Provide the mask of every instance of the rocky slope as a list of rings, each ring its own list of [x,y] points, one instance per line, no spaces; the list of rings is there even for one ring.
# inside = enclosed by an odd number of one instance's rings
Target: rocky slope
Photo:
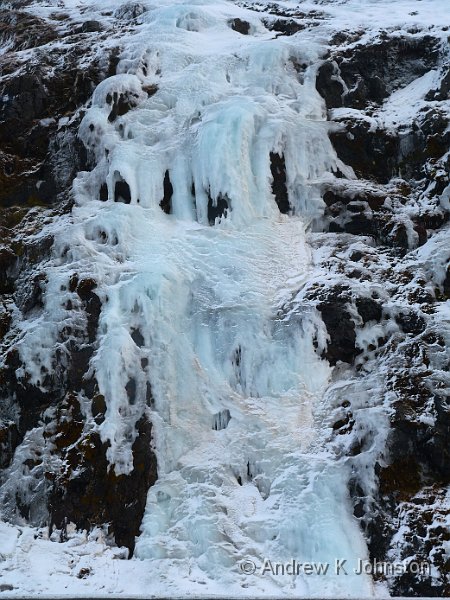
[[[20,325],[40,314],[46,283],[45,264],[51,253],[53,237],[46,226],[70,213],[72,202],[71,183],[78,172],[90,168],[89,154],[77,136],[84,109],[98,83],[115,73],[120,47],[108,43],[108,34],[100,23],[92,20],[75,22],[56,7],[45,19],[28,12],[27,3],[17,2],[2,11],[1,87],[3,100],[0,108],[2,245],[1,254],[2,274],[1,289],[2,297],[1,332],[4,360],[1,372],[2,424],[0,435],[2,468],[13,469],[15,476],[29,479],[28,489],[17,492],[17,482],[3,487],[5,513],[38,525],[44,522],[63,531],[69,521],[88,529],[93,525],[108,523],[118,544],[127,546],[132,552],[144,510],[147,490],[156,477],[156,464],[151,448],[151,426],[144,416],[136,422],[137,438],[133,446],[134,470],[129,476],[114,476],[106,459],[107,446],[91,426],[101,423],[106,406],[89,371],[89,361],[94,351],[101,303],[95,292],[96,282],[73,274],[69,284],[74,300],[67,308],[79,314],[77,328],[65,328],[60,333],[59,347],[50,373],[44,369],[41,386],[33,386],[17,370],[24,366],[14,345],[23,332]],[[27,447],[29,432],[40,439],[33,449],[14,455],[15,449]],[[90,406],[91,425],[87,424],[86,406],[80,406],[80,395]],[[136,8],[123,16],[128,24]]]
[[[450,419],[448,400],[448,300],[450,276],[448,231],[449,203],[449,81],[448,40],[413,28],[409,32],[381,31],[368,43],[359,41],[362,32],[339,33],[331,42],[329,53],[318,74],[317,85],[326,102],[330,118],[338,124],[331,138],[339,157],[356,172],[359,181],[338,180],[324,191],[326,229],[337,234],[334,243],[322,239],[332,250],[327,258],[328,284],[313,293],[329,333],[328,360],[353,364],[357,373],[351,386],[367,386],[367,377],[373,381],[371,392],[384,405],[391,426],[373,466],[378,490],[367,489],[360,474],[365,452],[373,455],[374,423],[365,419],[364,407],[347,405],[338,409],[339,420],[333,425],[335,435],[344,439],[343,445],[358,465],[351,487],[355,511],[368,537],[371,556],[377,559],[417,557],[431,561],[436,570],[428,577],[406,574],[389,579],[392,595],[449,595],[448,518],[448,447]]]
[[[334,369],[323,400],[328,445],[339,459],[348,461],[352,474],[348,486],[354,516],[365,536],[370,557],[382,561],[422,560],[432,565],[429,573],[380,574],[374,577],[393,595],[449,596],[449,546],[450,420],[449,389],[450,285],[448,222],[450,207],[450,79],[448,23],[444,22],[443,3],[399,3],[391,18],[381,19],[382,12],[357,18],[352,27],[352,8],[344,3],[239,3],[228,26],[240,36],[255,35],[255,23],[276,40],[317,32],[324,50],[315,67],[315,83],[330,125],[329,136],[340,164],[319,181],[322,201],[307,232],[314,274],[282,300],[277,317],[294,323],[313,311],[322,324],[314,340],[317,356]],[[110,400],[102,393],[93,364],[104,331],[98,326],[108,300],[94,265],[70,271],[60,292],[66,317],[55,325],[47,364],[32,349],[23,350],[23,338],[43,324],[52,273],[72,251],[61,242],[70,223],[74,199],[73,182],[78,173],[94,169],[100,160],[96,152],[102,133],[93,128],[85,145],[77,135],[97,84],[119,73],[137,72],[135,64],[124,64],[123,48],[140,28],[151,4],[134,2],[116,6],[18,1],[7,3],[0,16],[0,212],[1,216],[0,281],[0,450],[2,519],[20,529],[24,540],[30,525],[41,538],[46,527],[52,540],[66,548],[77,531],[103,531],[109,545],[125,546],[131,558],[140,531],[149,489],[158,481],[157,457],[152,439],[153,390],[146,340],[139,328],[130,323],[130,333],[143,375],[130,376],[125,392],[133,409],[125,416],[132,467],[127,470],[113,463],[111,442],[101,435]],[[296,209],[288,190],[289,168],[282,151],[269,154],[273,198],[282,214],[294,216]],[[109,122],[120,127],[120,119],[158,91],[159,82],[138,90],[119,90],[109,96]],[[209,194],[208,219],[212,225],[230,209],[226,195],[213,200]],[[133,196],[125,180],[116,180],[109,199],[130,203]],[[167,169],[161,196],[161,209],[170,215],[174,190]],[[92,565],[79,562],[74,576],[89,582]],[[15,582],[8,562],[3,590],[23,589]],[[108,201],[108,186],[99,180],[98,199]],[[290,59],[300,82],[307,66]],[[217,416],[216,429],[226,428],[230,413]],[[110,231],[97,232],[107,244],[113,244]],[[144,79],[151,64],[140,64]],[[86,552],[99,553],[89,541]]]

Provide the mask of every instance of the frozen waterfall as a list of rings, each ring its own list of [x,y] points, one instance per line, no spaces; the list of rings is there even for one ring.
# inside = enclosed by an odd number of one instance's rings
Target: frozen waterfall
[[[74,317],[62,307],[71,293],[60,289],[71,272],[95,277],[102,302],[99,344],[90,366],[107,401],[106,419],[99,429],[103,440],[111,440],[108,457],[119,474],[131,469],[135,422],[146,410],[153,425],[159,480],[150,490],[135,556],[150,560],[151,594],[285,594],[370,596],[373,592],[370,577],[334,573],[335,559],[365,559],[368,551],[351,509],[347,488],[351,467],[324,447],[323,400],[332,370],[319,356],[327,334],[313,309],[285,310],[289,299],[312,274],[311,258],[304,230],[319,218],[321,206],[320,183],[338,169],[348,172],[338,161],[329,140],[324,105],[314,86],[322,50],[316,36],[307,31],[291,38],[276,38],[252,12],[217,0],[210,2],[163,2],[149,7],[135,33],[124,41],[118,73],[99,84],[80,128],[80,136],[95,156],[95,170],[79,174],[75,184],[76,206],[57,239],[48,284],[44,316],[37,327],[29,326],[19,350],[28,365],[49,365],[53,341],[60,323]],[[244,559],[261,565],[266,558],[278,562],[294,560],[330,563],[330,572],[325,575],[278,576],[240,573],[239,566]],[[289,214],[280,213],[272,188],[271,156],[278,156],[285,166]],[[249,35],[242,35],[230,26],[236,16],[250,22]],[[32,373],[37,384],[40,376],[38,366]]]

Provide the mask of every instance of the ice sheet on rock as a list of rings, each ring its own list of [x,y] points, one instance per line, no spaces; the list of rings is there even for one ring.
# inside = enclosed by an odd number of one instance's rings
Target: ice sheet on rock
[[[99,84],[80,129],[80,136],[97,157],[98,165],[92,173],[80,176],[74,187],[77,200],[70,240],[57,236],[55,253],[66,257],[63,270],[88,274],[98,281],[98,294],[107,301],[100,320],[100,346],[92,364],[102,391],[108,399],[109,409],[102,430],[103,438],[111,441],[109,456],[119,473],[131,469],[131,447],[135,434],[134,423],[145,407],[142,399],[146,376],[135,366],[146,349],[138,351],[130,335],[132,321],[146,339],[146,348],[161,348],[149,368],[158,408],[158,378],[157,363],[167,348],[179,343],[179,329],[169,332],[185,318],[184,328],[191,331],[194,354],[216,352],[222,363],[213,367],[226,370],[230,385],[252,395],[280,393],[299,384],[291,373],[281,383],[268,381],[263,369],[283,350],[287,339],[294,356],[299,342],[281,328],[264,335],[275,340],[258,356],[245,357],[237,375],[229,365],[240,342],[230,334],[248,320],[252,342],[258,345],[261,332],[276,326],[271,322],[275,299],[284,289],[284,279],[295,278],[307,265],[307,252],[303,238],[303,225],[315,217],[322,203],[318,181],[336,166],[336,158],[328,138],[323,104],[315,89],[315,68],[320,50],[308,36],[294,44],[280,40],[275,43],[250,12],[256,34],[244,40],[229,27],[230,5],[190,5],[179,4],[154,8],[142,16],[147,26],[124,50],[117,74]],[[43,323],[22,342],[21,353],[28,363],[52,367],[49,352],[56,337],[54,315],[62,321],[71,317],[61,308],[59,291],[66,275],[57,267],[49,281],[46,306],[47,348],[33,340],[42,331]],[[285,156],[289,200],[293,211],[304,218],[288,220],[280,215],[272,194],[270,160],[272,150]],[[127,93],[136,98],[136,105],[110,120],[111,100]],[[211,229],[207,211],[222,198],[227,198],[228,209]],[[173,190],[172,213],[169,217],[160,208],[167,173]],[[204,340],[203,330],[213,325],[208,312],[220,314],[222,307],[225,316],[218,319],[212,340]],[[138,387],[135,402],[130,406],[126,385],[132,379]],[[96,202],[103,184],[107,183],[109,203]],[[154,321],[167,324],[162,341],[154,330]],[[306,69],[301,82],[293,62],[302,61]],[[39,370],[29,369],[33,382],[39,384]],[[259,375],[256,383],[246,381],[252,369]],[[158,88],[149,98],[143,91],[150,85]],[[186,28],[186,15],[199,26]],[[125,199],[131,206],[111,202]]]
[[[224,2],[146,2],[137,27],[123,37],[118,74],[100,83],[80,128],[80,136],[98,161],[93,172],[80,174],[74,185],[75,204],[70,225],[57,231],[43,315],[37,323],[26,323],[20,349],[32,382],[39,385],[42,366],[51,370],[51,353],[60,326],[75,318],[62,307],[70,293],[61,289],[72,272],[95,278],[102,303],[98,345],[91,365],[108,408],[100,433],[109,442],[108,457],[118,474],[131,470],[135,423],[146,410],[153,425],[159,480],[150,490],[136,554],[141,560],[117,566],[116,583],[102,579],[101,572],[113,562],[104,543],[79,539],[97,571],[90,584],[80,579],[72,592],[87,589],[150,594],[224,594],[269,594],[366,597],[374,592],[367,577],[243,577],[237,566],[240,560],[319,561],[365,558],[367,550],[346,495],[351,465],[324,448],[328,408],[347,394],[365,426],[373,430],[374,453],[384,442],[387,414],[376,379],[367,381],[366,394],[351,383],[330,384],[331,369],[316,353],[313,340],[324,348],[326,333],[313,310],[279,311],[308,278],[318,277],[304,231],[322,212],[321,186],[337,168],[351,178],[352,172],[338,161],[330,143],[324,105],[315,88],[315,72],[324,50],[309,30],[288,38],[276,38],[262,26],[259,14]],[[26,534],[23,544],[28,561],[43,551],[32,573],[42,590],[60,591],[73,580],[73,550]],[[418,19],[406,14],[411,2],[351,2],[325,5],[333,25],[324,23],[319,31],[384,20],[412,24]],[[270,152],[284,156],[290,215],[281,215],[272,192]],[[111,0],[84,1],[92,17],[118,8]],[[240,16],[252,25],[248,37],[232,30],[229,20]],[[44,559],[59,565],[52,584],[40,578],[39,569],[45,572]],[[446,3],[421,1],[420,18],[432,22],[430,7],[445,7]],[[111,117],[114,94],[134,97]],[[32,591],[32,580],[21,566],[21,591]],[[167,193],[167,177],[172,187],[168,215],[159,206]],[[358,341],[368,344],[377,332],[368,326]],[[78,3],[65,0],[65,7],[81,19]],[[123,589],[124,573],[135,574],[130,588]],[[51,2],[33,9],[46,14],[57,4]],[[211,219],[220,202],[227,209]],[[434,251],[425,260],[438,260]]]
[[[177,3],[154,6],[140,17],[144,25],[124,47],[116,75],[99,84],[79,134],[98,160],[93,172],[80,175],[74,186],[76,201],[70,228],[57,237],[43,320],[23,338],[21,353],[32,365],[50,362],[49,348],[36,342],[45,325],[49,345],[55,338],[56,322],[71,318],[61,307],[60,289],[70,272],[95,278],[103,305],[99,323],[99,345],[91,364],[107,406],[106,419],[100,427],[101,438],[110,442],[107,456],[118,474],[132,469],[131,447],[136,435],[135,423],[146,409],[152,421],[159,479],[150,492],[136,552],[152,572],[152,592],[170,589],[175,592],[214,591],[225,584],[236,594],[248,586],[252,593],[290,589],[306,595],[338,594],[350,588],[354,595],[369,595],[372,590],[368,577],[294,578],[240,579],[237,566],[240,560],[329,560],[365,556],[366,548],[347,500],[347,467],[322,451],[315,410],[330,377],[330,367],[318,358],[313,345],[315,321],[307,312],[289,320],[276,317],[283,298],[291,295],[311,269],[304,228],[321,213],[320,182],[340,165],[329,140],[324,105],[315,88],[315,74],[321,49],[307,32],[293,41],[275,40],[251,11],[243,11],[254,32],[245,38],[230,28],[229,19],[241,11],[226,3],[202,4]],[[291,216],[281,215],[272,193],[271,152],[284,157]],[[166,176],[171,182],[170,215],[161,210]],[[213,428],[214,415],[226,411],[230,416],[226,428]],[[221,201],[228,210],[211,220],[209,212]],[[111,116],[112,104],[123,95],[125,104]],[[100,189],[107,184],[108,201],[100,201]],[[153,392],[149,407],[146,392],[148,382]],[[39,368],[29,373],[39,383]],[[132,331],[138,331],[142,342],[138,345]]]
[[[410,126],[412,120],[419,112],[424,102],[426,94],[436,85],[438,72],[435,70],[430,70],[421,77],[418,78],[408,85],[392,94],[383,105],[378,115],[386,127],[395,126],[401,124]]]
[[[217,581],[241,589],[236,579],[237,563],[248,556],[260,564],[266,556],[333,562],[338,552],[350,557],[365,555],[366,548],[346,501],[347,468],[320,454],[314,408],[328,381],[329,367],[315,355],[309,315],[290,323],[275,318],[281,295],[289,295],[309,269],[309,254],[304,235],[304,226],[316,217],[321,206],[320,181],[338,165],[329,140],[322,101],[315,89],[315,68],[320,51],[308,36],[293,43],[272,40],[255,22],[256,35],[243,41],[229,26],[222,7],[174,5],[155,9],[145,18],[155,33],[150,41],[138,43],[120,65],[138,65],[138,56],[157,56],[159,79],[136,70],[144,85],[157,82],[158,91],[112,124],[106,117],[109,108],[103,91],[95,94],[95,107],[86,113],[81,132],[100,160],[97,170],[78,188],[76,220],[94,231],[105,223],[117,239],[117,245],[98,247],[107,262],[119,253],[123,256],[114,283],[107,288],[108,301],[100,319],[101,343],[93,362],[101,391],[108,400],[108,412],[100,433],[112,443],[107,454],[119,472],[129,470],[134,418],[143,394],[130,406],[124,389],[130,376],[144,386],[136,349],[128,333],[131,322],[142,334],[154,400],[151,410],[160,479],[150,491],[136,556],[153,561],[156,582],[176,564],[179,575],[171,583],[176,590],[180,575],[193,590],[199,573],[210,590]],[[301,594],[336,593],[343,584],[338,575],[321,584],[306,579],[245,582],[257,591],[290,586]],[[295,216],[281,216],[272,195],[270,152],[284,156],[290,205]],[[119,176],[130,188],[130,204],[93,202],[91,186],[100,184],[100,175],[105,175],[111,201]],[[160,209],[166,171],[173,189],[170,216]],[[208,209],[221,198],[227,201],[227,211],[210,226]],[[370,580],[352,576],[350,582],[355,593],[371,593]],[[213,416],[222,410],[230,412],[229,424],[219,431],[212,427]],[[302,79],[295,69],[295,61],[306,64]],[[115,79],[123,92],[127,82],[119,75]]]
[[[158,91],[140,105],[140,110],[132,111],[121,119],[119,124],[106,122],[109,106],[104,99],[106,91],[112,94],[113,84],[106,81],[94,95],[95,107],[87,113],[80,130],[83,139],[99,158],[106,154],[96,171],[106,175],[110,198],[114,198],[114,186],[120,176],[130,187],[131,202],[157,210],[163,195],[163,180],[167,170],[173,187],[173,215],[182,219],[196,218],[200,224],[208,224],[208,199],[214,203],[220,197],[228,198],[228,219],[242,225],[258,217],[274,218],[278,211],[271,194],[270,151],[285,156],[288,192],[292,208],[309,220],[317,215],[322,200],[311,184],[326,171],[336,167],[337,161],[328,138],[322,103],[315,89],[315,66],[306,69],[304,84],[300,84],[293,62],[300,57],[307,64],[317,60],[318,50],[310,40],[293,46],[283,43],[269,45],[267,35],[256,36],[246,45],[237,45],[229,26],[215,18],[222,26],[217,33],[218,47],[208,54],[204,49],[211,47],[210,38],[191,40],[188,34],[174,27],[152,48],[140,50],[142,56],[159,54],[160,71]],[[117,90],[125,90],[129,74],[115,77]],[[158,26],[166,11],[159,9],[152,16]],[[143,85],[156,79],[140,75]],[[136,91],[135,77],[130,88]]]

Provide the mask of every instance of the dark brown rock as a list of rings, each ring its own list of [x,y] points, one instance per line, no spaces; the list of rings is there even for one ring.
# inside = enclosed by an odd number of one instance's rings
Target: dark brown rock
[[[16,10],[0,10],[0,37],[4,46],[7,46],[10,52],[20,51],[36,47],[45,45],[57,38],[57,34],[54,28],[47,20],[39,18],[28,13]]]
[[[64,455],[67,466],[63,473],[56,475],[49,501],[49,510],[51,517],[51,525],[63,530],[67,522],[73,522],[81,529],[90,530],[93,526],[108,523],[118,545],[127,547],[132,557],[136,538],[139,534],[149,488],[157,479],[156,459],[151,449],[151,425],[144,416],[136,425],[138,433],[133,446],[133,471],[128,475],[116,475],[112,466],[108,464],[106,457],[108,443],[103,443],[97,433],[87,434],[74,446],[67,449]]]
[[[404,87],[436,66],[439,56],[439,40],[428,35],[420,37],[408,36],[391,36],[381,33],[378,39],[371,43],[352,45],[347,49],[334,51],[323,68],[319,73],[318,91],[324,96],[328,108],[338,107],[343,105],[359,109],[364,108],[370,103],[380,103],[395,90]],[[341,86],[335,85],[338,79],[344,82],[348,91],[342,97]],[[353,42],[351,32],[349,42]]]
[[[123,202],[130,205],[131,199],[131,193],[130,188],[128,184],[125,180],[116,181],[114,191],[114,202]]]
[[[107,409],[105,399],[103,395],[97,393],[92,400],[91,411],[92,409],[92,414],[97,424],[101,424],[104,420],[104,417]]]
[[[0,86],[0,94],[5,99],[0,105],[0,144],[2,148],[0,155],[0,205],[7,206],[18,204],[32,206],[53,204],[60,193],[68,189],[77,171],[86,167],[87,155],[76,135],[78,124],[76,120],[66,127],[58,128],[59,117],[72,116],[82,104],[88,100],[95,86],[105,74],[106,66],[98,63],[95,55],[75,43],[64,46],[53,46],[50,42],[56,38],[56,33],[48,22],[31,16],[24,12],[7,11],[4,27],[9,28],[19,44],[32,48],[45,45],[44,59],[31,55],[27,65],[20,63],[10,71],[8,66],[14,62],[9,52],[0,56],[0,70],[3,76]],[[80,52],[84,52],[86,62],[82,69],[78,64]]]
[[[216,218],[226,218],[227,213],[230,208],[230,204],[229,199],[225,196],[220,195],[215,201],[208,195],[208,220],[210,225],[214,225]]]
[[[0,309],[0,344],[10,329],[11,324],[12,322],[12,318],[11,313],[4,309]]]
[[[14,422],[9,422],[0,424],[0,468],[6,468],[11,462],[15,449],[19,445],[21,438],[18,431],[17,426]]]
[[[323,353],[323,357],[327,359],[331,365],[335,365],[340,361],[348,363],[352,363],[360,351],[356,347],[356,335],[354,322],[350,315],[349,308],[349,304],[351,301],[351,296],[348,287],[338,285],[329,289],[322,287],[310,290],[307,297],[315,302],[317,308],[320,312],[330,338],[326,349]]]
[[[103,30],[102,26],[98,21],[94,20],[87,20],[89,21],[85,21],[77,32],[78,33],[86,33],[99,32]]]
[[[401,313],[396,316],[396,320],[397,322],[405,333],[410,334],[417,335],[421,333],[425,330],[426,324],[424,318],[416,313],[411,311],[406,313],[405,312]]]
[[[291,208],[288,197],[286,182],[286,166],[284,156],[273,152],[270,152],[270,165],[272,177],[272,192],[275,197],[275,200],[279,209],[282,214],[288,214]]]
[[[345,90],[341,79],[339,69],[337,64],[335,61],[327,60],[319,67],[317,75],[316,87],[320,95],[324,98],[327,108],[335,108],[343,106],[343,99]]]
[[[43,296],[45,289],[45,285],[47,281],[47,277],[45,273],[39,273],[32,278],[24,297],[20,303],[20,307],[25,314],[34,309],[39,309],[43,308]]]
[[[114,91],[113,94],[108,94],[106,98],[106,102],[111,105],[111,110],[109,114],[108,119],[110,122],[114,122],[118,117],[126,114],[138,105],[138,95],[131,91],[129,92],[125,92],[119,93]]]
[[[270,31],[275,31],[279,35],[291,36],[305,28],[305,25],[293,19],[280,18],[280,19],[271,20],[267,19],[263,20],[265,27]]]
[[[161,209],[167,214],[171,214],[172,210],[172,205],[173,187],[170,180],[169,172],[170,171],[166,170],[163,183],[164,193],[163,199],[161,200],[160,205]]]
[[[248,35],[250,30],[250,25],[247,21],[237,18],[233,19],[229,23],[232,29],[243,35]]]
[[[88,341],[91,345],[95,341],[97,333],[98,323],[101,310],[101,301],[98,295],[92,291],[98,286],[95,280],[88,278],[80,281],[77,287],[77,292],[83,303],[87,318],[87,335]]]
[[[366,179],[372,179],[380,183],[387,183],[397,173],[400,151],[398,138],[390,132],[379,128],[373,130],[370,123],[364,120],[344,120],[345,130],[332,133],[330,137],[337,154],[342,161],[353,168],[359,177]]]
[[[356,306],[359,313],[362,319],[364,324],[365,324],[371,321],[380,322],[382,315],[382,308],[379,302],[371,298],[356,298]]]
[[[13,275],[14,269],[17,263],[17,258],[15,254],[11,249],[7,248],[0,248],[0,294],[11,294],[14,290],[14,279]]]

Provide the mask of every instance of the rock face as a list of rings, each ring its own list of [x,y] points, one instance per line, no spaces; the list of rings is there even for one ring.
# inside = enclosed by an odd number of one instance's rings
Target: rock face
[[[0,11],[0,35],[5,51],[0,54],[0,199],[1,231],[0,264],[0,338],[3,360],[0,364],[0,467],[4,470],[1,479],[5,512],[11,519],[24,518],[36,525],[60,529],[62,538],[70,521],[83,530],[105,525],[118,544],[128,547],[131,557],[142,519],[148,490],[157,477],[156,461],[151,446],[151,424],[144,414],[136,421],[132,472],[118,475],[106,458],[107,444],[102,441],[99,429],[105,408],[90,370],[90,360],[95,350],[102,301],[95,292],[96,282],[73,274],[67,284],[74,297],[66,308],[79,314],[79,327],[67,327],[60,332],[60,346],[50,370],[42,366],[41,386],[31,385],[21,372],[23,365],[17,349],[20,323],[41,313],[46,286],[45,262],[52,251],[53,237],[46,229],[51,222],[65,218],[72,205],[71,186],[76,173],[90,168],[89,154],[76,136],[84,110],[98,82],[115,73],[119,48],[103,48],[108,35],[97,21],[87,21],[77,25],[65,13],[56,11],[46,19],[26,13],[25,2],[16,2],[12,9]],[[118,12],[117,19],[125,23],[143,13],[137,4]],[[127,105],[123,98],[113,98],[111,115],[122,114]],[[26,488],[20,485],[21,476],[29,482]]]
[[[333,364],[340,360],[356,367],[356,390],[363,395],[368,393],[361,379],[368,376],[374,386],[378,382],[370,394],[388,399],[389,434],[374,457],[374,476],[371,484],[359,473],[349,487],[354,500],[355,513],[367,535],[371,557],[381,561],[415,559],[431,563],[434,573],[388,575],[389,588],[394,595],[448,596],[449,592],[450,561],[444,550],[449,538],[444,515],[449,513],[444,494],[449,483],[448,452],[450,409],[448,402],[448,328],[439,321],[442,308],[449,296],[445,286],[450,247],[444,240],[449,213],[448,102],[449,88],[446,51],[435,37],[417,32],[401,38],[383,31],[370,43],[358,43],[358,35],[338,34],[317,74],[317,88],[326,102],[330,119],[337,124],[331,136],[338,157],[355,171],[357,180],[338,178],[324,189],[324,229],[342,238],[339,252],[330,258],[332,273],[339,273],[339,286],[314,289],[309,292],[325,323],[329,339],[324,355]],[[337,409],[332,434],[357,464],[363,464],[372,451],[375,440],[372,424],[362,422],[357,399]],[[405,118],[390,102],[391,95],[425,76],[432,69],[439,75],[420,96],[420,106],[414,116]],[[382,377],[372,377],[376,369]],[[423,252],[414,249],[426,245]],[[404,103],[412,102],[407,94]]]
[[[440,39],[424,34],[419,36],[413,34],[397,36],[382,30],[377,37],[368,44],[357,42],[359,36],[349,36],[345,33],[337,34],[331,43],[339,47],[339,50],[333,51],[318,71],[317,87],[329,109],[345,106],[357,109],[364,109],[375,103],[380,104],[394,92],[424,75],[439,62],[440,46]],[[350,42],[353,47],[347,49],[345,45]],[[443,100],[447,97],[444,92]]]
[[[365,37],[364,31],[340,31],[328,40],[329,50],[317,70],[316,89],[323,99],[339,167],[322,184],[323,211],[309,233],[316,278],[303,284],[294,301],[317,316],[316,352],[333,367],[335,380],[346,385],[329,391],[330,445],[350,462],[354,472],[349,487],[355,515],[365,533],[371,558],[383,561],[418,559],[432,565],[430,573],[381,576],[393,595],[450,596],[446,491],[450,480],[449,330],[446,309],[450,295],[448,225],[450,203],[449,113],[450,73],[447,46],[435,32],[417,29],[409,32],[383,31]],[[55,228],[64,228],[72,208],[71,186],[77,173],[92,167],[92,156],[76,135],[96,85],[116,72],[120,50],[109,38],[141,23],[148,8],[141,2],[128,2],[103,15],[104,20],[74,21],[57,8],[45,18],[31,15],[25,0],[10,2],[0,13],[0,234],[0,496],[5,518],[57,530],[60,541],[65,539],[70,522],[87,531],[98,525],[132,556],[143,517],[148,490],[158,478],[149,408],[153,403],[151,388],[148,383],[142,408],[131,415],[132,469],[125,474],[108,458],[109,443],[101,434],[108,403],[99,390],[92,362],[101,332],[102,307],[109,300],[99,290],[97,278],[70,272],[58,292],[70,294],[65,308],[73,320],[57,331],[53,364],[40,366],[39,384],[32,384],[19,351],[22,329],[41,316],[48,285],[47,260],[53,250]],[[327,13],[256,4],[251,9],[261,13],[261,27],[276,38],[319,27]],[[273,197],[284,219],[293,215],[285,156],[275,151],[269,155]],[[130,92],[110,94],[108,121],[120,127],[120,117],[136,108],[139,96]],[[232,200],[223,194],[213,198],[208,192],[207,219],[212,226],[232,211]],[[174,191],[169,165],[164,177],[160,208],[170,216]],[[131,186],[119,176],[109,191],[112,200],[131,204]],[[251,23],[237,17],[226,22],[242,41],[254,34]],[[215,415],[214,430],[226,429],[231,418],[228,409]],[[130,326],[129,337],[138,349],[144,345],[143,332]],[[135,379],[130,378],[126,389],[131,406],[139,393]],[[108,201],[108,187],[103,177],[95,191],[101,201]],[[289,59],[300,79],[307,67]],[[102,230],[95,235],[114,245],[113,236]],[[151,85],[142,91],[151,97],[158,89]],[[141,358],[141,371],[149,371],[148,359]]]
[[[107,523],[117,545],[127,547],[132,555],[144,512],[148,490],[157,477],[155,456],[151,453],[151,425],[144,416],[136,425],[138,435],[133,445],[133,469],[129,475],[116,475],[108,462],[106,455],[108,444],[102,442],[99,434],[94,432],[83,435],[83,417],[76,403],[76,398],[68,398],[73,404],[67,408],[63,402],[58,409],[59,417],[53,425],[55,429],[47,434],[56,447],[54,455],[58,455],[61,462],[61,471],[55,474],[53,470],[44,475],[53,480],[49,497],[50,527],[54,526],[61,531],[62,539],[68,523],[72,522],[82,529],[90,530],[95,525]],[[98,397],[93,400],[99,403]]]

